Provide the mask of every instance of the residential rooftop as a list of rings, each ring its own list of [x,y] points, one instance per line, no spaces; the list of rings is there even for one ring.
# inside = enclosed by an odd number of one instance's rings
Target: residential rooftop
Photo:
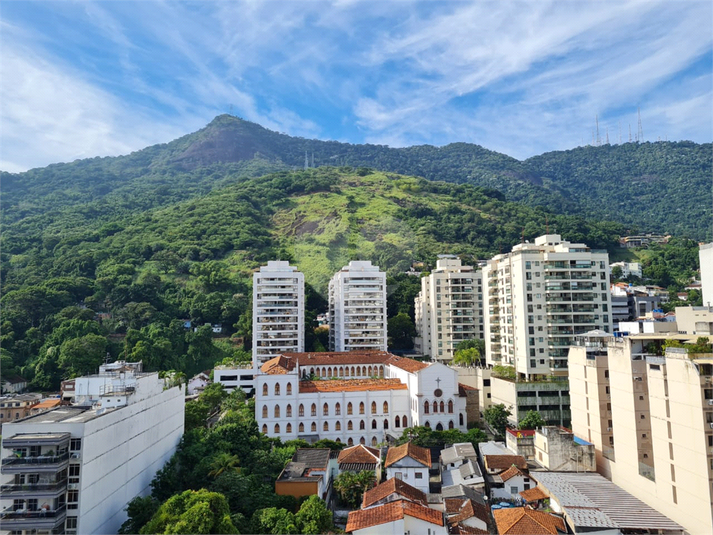
[[[429,449],[418,446],[410,442],[396,447],[392,447],[388,449],[385,465],[387,468],[405,457],[410,457],[422,464],[430,469],[431,465],[431,453]]]
[[[396,494],[410,501],[427,505],[427,494],[397,478],[391,478],[364,493],[362,507],[365,508],[370,506],[392,494]]]
[[[400,520],[405,516],[409,516],[440,526],[444,526],[443,513],[431,508],[405,500],[399,500],[390,503],[357,511],[353,511],[349,513],[348,519],[345,531],[350,532]]]
[[[299,393],[333,392],[383,391],[392,390],[407,390],[408,386],[397,379],[326,379],[325,380],[305,381],[300,381],[299,386]]]

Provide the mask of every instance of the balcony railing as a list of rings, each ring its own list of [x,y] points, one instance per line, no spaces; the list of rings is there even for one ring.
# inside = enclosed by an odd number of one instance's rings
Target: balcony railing
[[[0,514],[0,518],[4,521],[37,519],[38,520],[58,518],[66,516],[66,506],[62,506],[54,510],[27,510],[10,508],[3,510]]]
[[[65,454],[50,456],[44,455],[28,457],[8,457],[2,460],[2,466],[19,465],[38,465],[42,466],[45,465],[58,464],[68,460],[69,458],[69,452],[63,453]]]
[[[0,486],[0,493],[6,495],[13,493],[42,492],[49,491],[49,492],[66,488],[67,484],[67,480],[65,480],[47,483],[27,484],[7,484]]]

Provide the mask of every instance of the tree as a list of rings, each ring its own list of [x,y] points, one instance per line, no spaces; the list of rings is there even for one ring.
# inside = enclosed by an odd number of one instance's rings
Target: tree
[[[463,366],[473,366],[478,364],[481,359],[481,355],[480,351],[476,348],[467,348],[469,349],[456,350],[454,355],[453,364]]]
[[[252,517],[251,526],[251,532],[258,534],[272,534],[276,535],[285,534],[300,534],[294,514],[284,509],[273,507],[257,510]]]
[[[539,428],[548,424],[542,417],[539,412],[531,410],[526,413],[526,414],[520,421],[518,425],[519,429],[531,430]]]
[[[202,489],[197,491],[187,490],[170,498],[163,504],[159,508],[148,523],[140,530],[140,534],[153,534],[157,533],[174,534],[225,534],[238,533],[230,518],[230,510],[225,497],[221,494]]]
[[[160,504],[153,496],[149,496],[145,497],[137,496],[128,503],[126,510],[128,518],[120,527],[119,534],[127,534],[127,535],[139,533],[142,527],[149,522],[159,508]]]
[[[396,316],[388,319],[388,326],[389,347],[393,349],[413,349],[413,339],[416,335],[416,330],[413,321],[406,312],[399,312]]]
[[[105,337],[94,334],[89,334],[80,338],[76,338],[65,342],[61,345],[58,362],[59,367],[65,371],[69,377],[76,377],[90,373],[95,373],[103,361],[106,355],[107,341]]]
[[[502,378],[504,379],[515,380],[516,376],[516,372],[514,367],[512,366],[494,365],[492,374],[496,377]]]
[[[364,471],[357,473],[345,471],[335,478],[334,483],[334,487],[344,502],[353,508],[358,508],[362,501],[362,497],[364,492],[373,486],[376,480],[375,475],[373,471]]]
[[[225,472],[231,471],[240,472],[240,458],[236,455],[225,452],[221,452],[216,455],[211,463],[211,470],[209,473],[210,477],[216,478]]]
[[[612,282],[621,280],[623,277],[623,271],[621,267],[622,266],[613,266],[611,269],[611,278]]]
[[[484,418],[489,425],[501,435],[504,435],[508,421],[508,417],[512,414],[510,410],[506,408],[504,404],[495,404],[484,410]]]
[[[327,509],[325,502],[316,495],[312,495],[303,503],[295,516],[297,526],[302,534],[317,535],[334,531],[332,512]]]

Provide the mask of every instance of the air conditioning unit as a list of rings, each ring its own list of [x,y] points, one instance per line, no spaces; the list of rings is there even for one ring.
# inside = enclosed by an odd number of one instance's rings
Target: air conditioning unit
[[[709,425],[712,430],[713,428],[713,422],[710,422]]]
[[[78,490],[79,488],[79,484],[77,483],[68,483],[67,485],[67,489],[70,490]]]
[[[610,428],[609,426],[607,429],[608,432],[611,432],[612,430],[611,426]]]
[[[707,399],[707,405],[712,406],[713,406],[713,399],[709,399],[708,401]]]

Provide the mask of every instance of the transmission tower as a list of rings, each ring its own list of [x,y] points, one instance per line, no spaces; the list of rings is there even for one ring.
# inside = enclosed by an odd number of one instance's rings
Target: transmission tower
[[[643,133],[640,109],[641,108],[637,107],[638,121],[638,132],[637,134],[638,142],[643,142]]]
[[[598,115],[595,116],[596,130],[596,146],[599,146],[601,143],[598,120]]]
[[[629,131],[629,143],[631,143],[632,142],[632,138],[631,127],[629,123],[628,127]]]
[[[309,167],[309,163],[308,154],[306,150],[305,153],[305,157],[304,166],[304,170],[307,170]]]
[[[608,145],[610,144],[608,130],[608,126],[606,129],[606,144]]]

